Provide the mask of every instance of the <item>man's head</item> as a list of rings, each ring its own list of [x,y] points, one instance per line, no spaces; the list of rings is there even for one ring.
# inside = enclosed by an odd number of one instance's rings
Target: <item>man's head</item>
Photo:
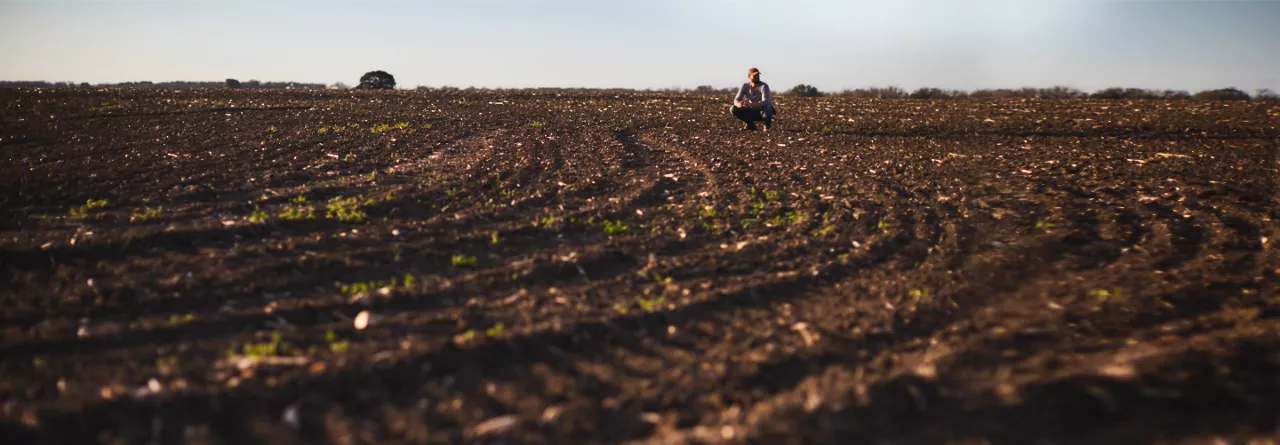
[[[754,83],[758,83],[760,80],[760,72],[757,68],[753,67],[749,69],[748,78]]]

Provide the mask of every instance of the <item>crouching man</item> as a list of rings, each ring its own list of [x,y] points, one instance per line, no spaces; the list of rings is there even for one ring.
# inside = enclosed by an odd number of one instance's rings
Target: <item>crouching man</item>
[[[764,128],[767,132],[772,127],[773,117],[775,113],[770,90],[768,84],[760,81],[760,71],[753,67],[748,72],[749,82],[743,84],[739,90],[730,109],[733,116],[744,122],[743,130],[756,130],[755,122],[763,122]]]

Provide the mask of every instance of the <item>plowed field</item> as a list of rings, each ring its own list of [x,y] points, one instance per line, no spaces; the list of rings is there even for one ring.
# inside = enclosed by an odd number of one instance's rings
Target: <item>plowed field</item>
[[[617,443],[650,444],[714,443],[1242,443],[1280,436],[1280,231],[1276,181],[1280,107],[1274,102],[780,99],[779,126],[770,132],[743,132],[727,112],[729,97],[638,93],[501,93],[4,90],[0,156],[0,443]]]

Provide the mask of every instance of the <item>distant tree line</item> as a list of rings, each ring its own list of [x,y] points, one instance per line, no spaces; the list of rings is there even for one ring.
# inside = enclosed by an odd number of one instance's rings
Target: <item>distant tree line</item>
[[[1269,89],[1256,89],[1253,95],[1235,88],[1225,88],[1201,91],[1193,94],[1183,90],[1164,90],[1112,87],[1088,93],[1075,88],[1060,86],[1045,88],[1026,87],[1014,89],[980,89],[972,91],[954,90],[926,87],[910,92],[896,86],[849,89],[833,93],[826,93],[811,85],[799,84],[781,94],[806,97],[829,96],[886,99],[975,99],[1027,98],[1048,99],[1152,99],[1175,100],[1187,99],[1210,100],[1280,100],[1280,95]],[[316,83],[243,81],[227,79],[223,82],[196,82],[188,81],[154,82],[147,81],[97,84],[65,82],[29,81],[0,81],[0,88],[91,88],[114,87],[141,88],[226,88],[273,89],[348,89],[347,85],[340,82],[328,86]],[[396,85],[394,77],[385,71],[371,71],[362,75],[356,89],[394,89]],[[702,85],[692,89],[677,87],[641,90],[647,92],[717,94],[733,94],[738,88],[716,88],[711,85]],[[622,88],[532,88],[515,90],[537,92],[634,92],[638,90]],[[506,89],[439,87],[417,86],[419,91],[506,91]]]
[[[152,88],[181,89],[208,88],[250,88],[273,89],[322,89],[327,87],[323,84],[295,82],[264,82],[256,80],[241,82],[234,79],[228,79],[222,82],[202,81],[178,81],[156,82],[146,81],[92,84],[88,83],[33,81],[0,81],[0,88]]]
[[[910,92],[895,86],[845,90],[834,93],[824,93],[809,85],[800,84],[785,94],[810,97],[819,96],[828,96],[888,99],[989,99],[1012,98],[1067,99],[1159,99],[1170,100],[1187,99],[1210,100],[1280,100],[1280,95],[1269,89],[1258,89],[1252,95],[1235,88],[1226,88],[1201,91],[1193,94],[1183,90],[1162,90],[1112,87],[1088,93],[1075,88],[1060,86],[1048,88],[1038,88],[1026,87],[1015,89],[981,89],[970,92],[926,87]]]
[[[800,84],[778,94],[807,97],[835,96],[843,97],[893,99],[977,99],[1022,98],[1055,99],[1166,99],[1233,100],[1280,100],[1280,95],[1269,89],[1258,89],[1251,95],[1235,88],[1227,88],[1202,91],[1194,94],[1181,90],[1161,90],[1113,87],[1089,93],[1071,87],[1057,86],[1048,88],[982,89],[973,91],[953,90],[928,87],[910,91],[894,86],[846,90],[834,93],[822,92],[812,85]],[[451,92],[494,91],[519,91],[556,93],[579,92],[637,92],[716,94],[732,95],[736,93],[738,87],[718,88],[711,85],[704,85],[693,88],[673,87],[641,90],[621,88],[535,88],[513,89],[441,86],[433,87],[419,85],[415,89],[421,91]]]

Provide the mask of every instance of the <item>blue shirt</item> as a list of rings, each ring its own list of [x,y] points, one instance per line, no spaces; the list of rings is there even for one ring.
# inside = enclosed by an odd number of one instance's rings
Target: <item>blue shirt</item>
[[[744,100],[754,103],[760,103],[763,109],[773,109],[773,104],[770,89],[767,83],[761,82],[757,85],[753,87],[750,82],[742,84],[734,100],[734,103]]]

